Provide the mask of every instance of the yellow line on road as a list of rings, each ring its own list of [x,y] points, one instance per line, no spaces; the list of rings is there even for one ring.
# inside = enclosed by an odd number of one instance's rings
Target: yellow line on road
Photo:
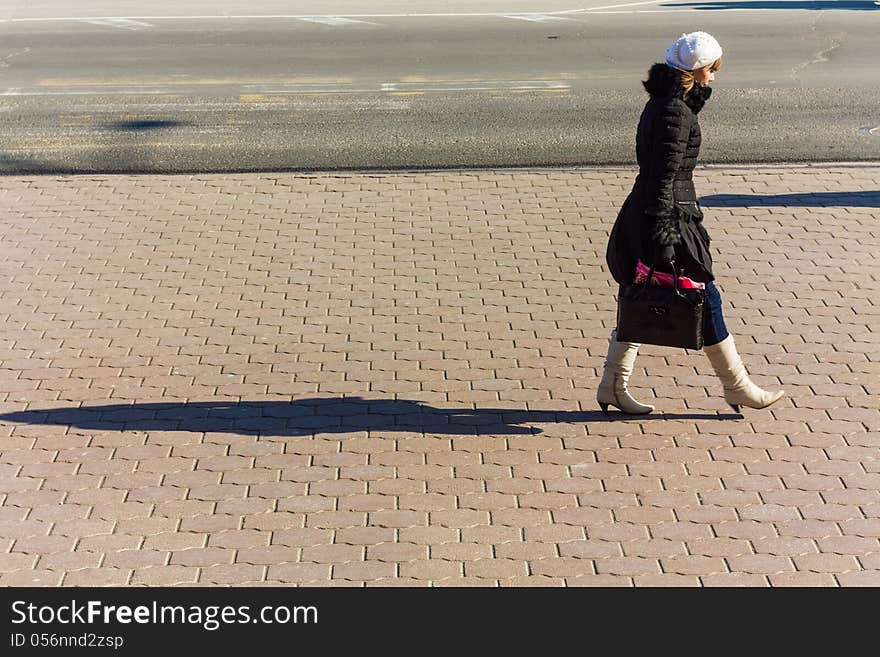
[[[264,94],[239,94],[239,102],[251,102],[255,103],[264,102],[271,102],[276,99],[271,96]]]
[[[562,93],[564,94],[569,93],[570,90],[566,88],[564,89],[536,89],[522,89],[500,90],[502,93],[516,93],[514,94],[533,93],[537,92],[540,93]]]
[[[273,84],[349,84],[353,82],[352,78],[287,77],[283,78],[262,78],[258,79],[248,78],[215,78],[193,79],[169,78],[141,79],[83,78],[47,78],[38,80],[37,85],[45,87],[70,86],[167,86],[206,85]]]
[[[494,78],[478,77],[451,78],[447,77],[408,76],[403,76],[398,81],[402,83],[482,83],[496,80]]]
[[[115,148],[120,148],[128,150],[157,147],[176,147],[187,146],[207,148],[228,146],[228,143],[206,142],[194,143],[152,142],[140,142],[132,144],[106,143],[96,143],[78,142],[71,139],[62,144],[19,146],[4,148],[5,152],[10,153],[36,151],[53,151],[70,149],[74,148],[82,150],[86,149],[99,150]]]

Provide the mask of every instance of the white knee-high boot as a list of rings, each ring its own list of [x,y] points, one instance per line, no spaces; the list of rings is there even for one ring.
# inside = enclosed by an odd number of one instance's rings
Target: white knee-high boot
[[[640,344],[636,343],[617,342],[616,330],[611,333],[607,357],[605,362],[603,375],[597,391],[597,400],[603,412],[607,415],[607,406],[612,405],[626,413],[633,414],[647,414],[654,410],[653,406],[642,404],[633,399],[627,391],[627,382],[633,370],[634,363]]]
[[[784,391],[765,391],[753,383],[750,379],[735,346],[733,338],[730,334],[725,340],[715,345],[705,346],[704,350],[723,386],[725,399],[735,412],[739,412],[741,406],[759,409],[765,408],[777,401],[784,395]]]

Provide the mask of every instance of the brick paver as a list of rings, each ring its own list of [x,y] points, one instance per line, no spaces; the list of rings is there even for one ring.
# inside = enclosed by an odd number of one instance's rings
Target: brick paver
[[[629,168],[380,173],[153,176],[6,177],[0,197],[0,585],[615,586],[877,586],[880,581],[880,313],[876,259],[880,238],[880,164],[703,168],[697,176],[730,326],[755,381],[790,393],[770,410],[732,414],[704,355],[644,346],[632,380],[633,391],[659,408],[651,418],[603,417],[593,401],[616,305],[603,258],[608,229],[636,174]]]

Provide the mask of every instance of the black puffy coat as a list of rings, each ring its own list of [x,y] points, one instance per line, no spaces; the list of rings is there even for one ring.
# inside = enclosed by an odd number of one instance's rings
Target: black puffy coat
[[[713,280],[711,255],[709,249],[710,238],[702,224],[703,216],[699,206],[693,184],[693,174],[701,143],[701,133],[697,115],[711,94],[711,88],[696,85],[685,97],[678,73],[664,64],[654,64],[644,85],[650,96],[641,115],[637,132],[636,147],[639,172],[632,190],[623,204],[611,232],[606,253],[606,260],[613,278],[620,284],[632,283],[638,259],[649,265],[657,261],[657,270],[664,270],[658,256],[664,246],[674,246],[676,269],[695,280],[706,282]]]

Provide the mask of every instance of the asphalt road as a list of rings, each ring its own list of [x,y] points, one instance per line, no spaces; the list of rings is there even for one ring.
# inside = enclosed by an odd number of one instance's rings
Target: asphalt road
[[[76,3],[53,1],[3,2],[0,22],[0,172],[169,172],[633,163],[635,122],[646,97],[639,84],[650,64],[661,59],[664,47],[684,30],[701,29],[714,33],[725,47],[725,66],[718,76],[712,100],[701,116],[704,134],[703,161],[722,163],[880,160],[880,5],[865,0],[762,0],[553,2],[534,0],[419,2],[314,1],[294,3],[277,1],[153,3],[81,0]]]

